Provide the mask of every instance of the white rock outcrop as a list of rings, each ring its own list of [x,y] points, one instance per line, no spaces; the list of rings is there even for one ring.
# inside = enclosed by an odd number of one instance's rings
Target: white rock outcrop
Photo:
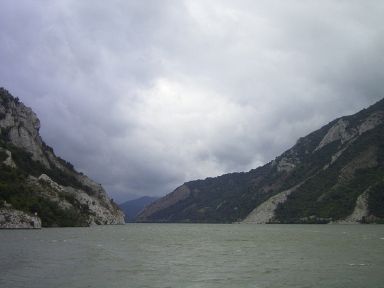
[[[3,161],[3,165],[4,164],[12,168],[15,168],[16,166],[16,165],[12,158],[12,153],[8,150],[4,149],[0,147],[0,151],[2,151],[6,153],[7,154],[7,158]]]
[[[353,224],[362,223],[363,219],[369,215],[368,204],[368,191],[366,191],[358,197],[356,201],[356,204],[354,210],[351,215],[342,220],[332,222],[332,224]]]
[[[354,128],[348,129],[348,125],[349,125],[348,121],[342,118],[337,121],[336,124],[331,127],[321,141],[314,151],[316,151],[333,142],[340,140],[342,144],[343,144],[368,131],[373,129],[384,122],[384,112],[378,110],[378,112],[371,114],[361,123]]]
[[[285,202],[290,194],[301,185],[296,186],[291,188],[287,190],[281,192],[271,197],[267,200],[255,208],[241,223],[264,224],[269,223],[274,220],[275,215],[275,211],[278,205]]]
[[[288,172],[292,170],[296,167],[296,165],[291,159],[284,157],[277,163],[277,170],[278,172],[282,172],[283,171]]]
[[[380,111],[377,112],[372,114],[367,117],[363,123],[358,126],[358,134],[360,135],[368,131],[373,129],[382,123],[383,123],[384,117],[384,112]]]
[[[32,154],[33,159],[42,163],[47,167],[49,167],[49,163],[44,154],[42,146],[42,140],[39,134],[40,122],[35,113],[28,107],[21,103],[17,103],[10,101],[7,106],[1,106],[0,112],[5,115],[3,119],[0,119],[0,127],[8,131],[9,140],[16,146],[23,149]]]
[[[96,224],[98,225],[121,224],[125,223],[124,219],[124,215],[122,211],[113,209],[112,205],[108,202],[104,202],[104,200],[100,200],[94,197],[92,197],[83,191],[78,189],[75,189],[71,187],[64,187],[64,191],[74,196],[77,201],[82,205],[86,205],[90,212],[89,224],[92,225]]]
[[[124,224],[124,216],[123,212],[113,207],[109,199],[104,192],[97,197],[90,196],[84,191],[80,189],[76,189],[72,187],[65,187],[60,185],[54,181],[48,176],[45,174],[43,174],[38,177],[38,182],[48,185],[51,189],[50,191],[46,191],[46,189],[42,189],[42,194],[49,195],[50,199],[58,203],[61,208],[65,209],[73,207],[69,202],[60,198],[58,193],[66,193],[71,195],[78,201],[80,205],[85,205],[89,210],[89,225],[98,224],[106,225],[111,224]],[[35,182],[37,185],[39,184]]]
[[[45,174],[41,174],[38,178],[38,180],[49,185],[51,188],[59,192],[64,191],[63,187],[51,179],[50,177]]]
[[[41,220],[39,217],[31,215],[21,211],[10,208],[0,208],[0,229],[37,229],[41,228]]]
[[[347,131],[348,121],[347,121],[343,119],[339,119],[336,124],[331,127],[321,141],[315,150],[316,151],[322,148],[328,144],[333,142],[336,141],[341,140],[342,144],[348,141],[354,137],[354,134]]]

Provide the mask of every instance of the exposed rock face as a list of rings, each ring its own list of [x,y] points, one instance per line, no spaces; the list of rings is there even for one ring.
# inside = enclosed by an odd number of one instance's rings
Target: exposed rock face
[[[41,220],[39,217],[30,215],[22,211],[17,210],[10,208],[0,208],[0,229],[37,229],[41,228]]]
[[[295,168],[296,167],[295,163],[292,162],[291,159],[284,157],[278,162],[277,166],[277,170],[278,172],[282,172],[283,171],[288,172]]]
[[[60,199],[60,194],[65,195],[67,194],[76,199],[76,203],[83,205],[89,209],[89,220],[88,224],[92,225],[96,224],[100,225],[115,224],[121,224],[121,217],[124,217],[124,214],[113,206],[110,201],[106,201],[107,198],[100,185],[95,184],[99,190],[97,192],[99,197],[92,197],[80,189],[76,189],[69,186],[66,187],[58,184],[45,174],[43,174],[36,179],[32,178],[30,179],[34,184],[45,192],[49,192],[49,196],[60,205],[63,209],[74,208],[73,204],[65,200]],[[47,189],[47,185],[51,188],[52,189]]]
[[[7,136],[10,142],[16,146],[22,148],[31,153],[34,160],[39,161],[49,168],[49,163],[44,154],[42,144],[42,140],[39,134],[40,122],[36,115],[31,109],[20,102],[10,101],[5,105],[0,105],[0,112],[4,118],[0,120],[0,127],[8,131]]]
[[[349,124],[347,120],[342,118],[334,125],[328,130],[328,132],[321,141],[315,151],[320,149],[332,142],[340,140],[342,144],[343,144],[358,136],[359,136],[368,131],[373,129],[379,125],[383,123],[384,115],[384,111],[378,111],[373,113],[366,118],[361,124],[355,127],[349,127]]]
[[[93,225],[125,224],[124,218],[124,214],[119,210],[112,206],[111,202],[105,202],[105,199],[100,199],[89,196],[88,194],[81,190],[75,189],[71,187],[65,187],[63,192],[73,195],[80,205],[84,205],[88,208],[90,213],[89,220],[88,224]]]
[[[275,211],[278,205],[284,203],[288,197],[299,185],[287,190],[281,192],[271,197],[267,200],[255,208],[241,223],[256,224],[265,224],[274,222],[275,215]]]
[[[361,222],[362,216],[370,222],[384,222],[384,203],[373,203],[370,199],[384,202],[384,192],[379,187],[384,187],[384,99],[352,116],[342,117],[331,122],[320,129],[298,140],[295,145],[271,162],[263,166],[244,173],[233,173],[203,180],[190,181],[181,186],[187,188],[188,193],[178,189],[148,207],[140,214],[139,221],[152,222],[216,222],[223,223],[243,221],[247,223],[322,223]],[[376,187],[372,191],[369,187]]]
[[[266,201],[254,209],[243,221],[243,223],[260,224],[265,224],[270,223],[274,219],[275,213],[274,213],[276,209],[278,204],[284,203],[287,199],[288,196],[291,192],[291,190],[287,190],[282,192],[281,192],[274,196],[270,198]]]
[[[46,145],[39,134],[40,122],[36,115],[33,111],[11,95],[4,89],[0,87],[0,127],[1,131],[0,144],[0,151],[7,157],[0,165],[1,170],[6,166],[15,170],[14,173],[7,170],[3,171],[9,178],[9,183],[12,187],[16,185],[12,179],[13,175],[17,175],[20,187],[14,190],[24,191],[25,187],[30,190],[29,194],[24,192],[26,196],[33,194],[40,199],[54,203],[50,214],[58,213],[62,219],[55,224],[55,219],[49,219],[49,223],[41,214],[44,225],[62,225],[60,223],[79,225],[106,224],[124,224],[124,215],[117,205],[113,203],[101,185],[81,173],[76,172],[72,165],[54,154],[53,149]],[[37,209],[44,210],[37,201],[33,206],[30,202],[23,206],[31,210]],[[3,197],[0,189],[0,200],[4,197],[12,198],[6,193]],[[65,213],[72,214],[71,219],[65,219]],[[14,158],[12,153],[19,153],[18,157]],[[76,222],[76,215],[82,219]],[[21,175],[30,174],[26,179]],[[11,219],[22,219],[17,217]]]
[[[43,182],[50,186],[51,188],[59,192],[65,191],[64,190],[64,188],[60,185],[53,181],[50,177],[45,174],[41,174],[38,178],[37,180],[40,180],[38,181]]]
[[[361,135],[366,132],[373,129],[379,125],[383,123],[384,119],[384,112],[382,111],[378,111],[374,113],[373,113],[366,118],[364,122],[357,127],[358,133],[360,135]]]
[[[4,164],[12,168],[16,168],[16,165],[12,158],[12,153],[8,150],[4,149],[0,147],[0,151],[2,151],[6,153],[7,157],[3,162],[3,164]]]
[[[342,144],[354,137],[353,133],[348,132],[346,128],[348,127],[348,123],[345,119],[340,119],[335,125],[330,128],[315,150],[315,151],[320,149],[332,142],[339,140],[340,140]]]
[[[364,218],[369,216],[368,201],[368,191],[366,191],[357,198],[355,207],[351,215],[350,215],[344,219],[340,220],[334,222],[334,224],[358,224],[364,222]]]
[[[170,207],[178,202],[183,200],[187,198],[190,194],[191,192],[187,185],[183,185],[179,187],[176,190],[162,198],[154,202],[147,206],[145,210],[137,216],[138,221],[146,221],[146,218],[150,215],[151,215],[157,211]]]

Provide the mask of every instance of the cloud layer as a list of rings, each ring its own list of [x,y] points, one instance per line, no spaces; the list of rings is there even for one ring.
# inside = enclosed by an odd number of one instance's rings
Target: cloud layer
[[[236,171],[245,171],[269,161],[295,143],[296,139],[342,115],[352,113],[384,97],[384,35],[382,15],[384,5],[383,1],[198,1],[90,1],[19,1],[5,0],[0,3],[2,14],[0,18],[0,84],[37,112],[42,122],[41,134],[48,144],[54,147],[56,153],[102,184],[114,198],[121,202],[132,195],[164,195],[185,181]]]

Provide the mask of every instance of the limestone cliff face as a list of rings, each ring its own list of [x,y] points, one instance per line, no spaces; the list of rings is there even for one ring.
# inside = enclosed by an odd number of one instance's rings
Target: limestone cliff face
[[[36,115],[31,108],[27,107],[19,101],[13,101],[13,99],[8,96],[6,91],[1,91],[4,96],[2,99],[2,105],[0,105],[0,127],[7,138],[8,141],[32,154],[33,159],[42,163],[49,168],[49,163],[47,160],[42,146],[43,142],[39,134],[40,122]]]
[[[227,223],[244,221],[246,223],[349,223],[384,222],[384,99],[356,114],[337,119],[304,137],[300,138],[294,146],[272,161],[263,166],[244,173],[235,173],[184,183],[182,190],[178,189],[149,206],[138,217],[139,221],[154,222],[212,222]]]
[[[1,168],[0,175],[4,175],[4,180],[8,188],[6,192],[0,189],[0,208],[6,199],[15,199],[7,191],[14,190],[19,191],[27,187],[27,191],[20,192],[17,204],[28,213],[34,210],[42,219],[43,224],[57,226],[61,226],[60,222],[67,224],[64,226],[71,226],[71,220],[75,225],[110,224],[124,224],[124,215],[117,205],[113,203],[101,185],[95,182],[83,174],[76,171],[71,164],[56,156],[52,149],[44,143],[39,133],[40,122],[36,115],[33,111],[11,95],[4,89],[0,87],[0,127],[1,131],[0,144],[0,152],[3,156],[0,164]],[[54,217],[47,222],[38,210],[49,215],[57,213],[62,219],[56,223]],[[46,208],[38,206],[41,201],[47,201],[48,206],[52,203],[51,211],[46,211]],[[25,186],[16,187],[15,179]],[[66,211],[72,217],[70,222],[65,215]],[[33,204],[29,203],[36,198],[42,199]],[[16,211],[18,207],[10,206],[7,211],[12,209]],[[26,196],[33,194],[34,197]],[[30,175],[25,178],[25,174]]]
[[[39,217],[17,210],[9,208],[0,208],[0,229],[37,229],[41,228],[41,220]]]
[[[98,197],[94,197],[88,194],[84,190],[74,188],[70,186],[63,186],[57,183],[44,173],[37,178],[30,176],[28,180],[30,184],[34,186],[38,190],[39,190],[53,201],[57,202],[63,209],[75,209],[77,205],[85,207],[88,211],[89,215],[88,224],[94,225],[123,224],[121,218],[124,214],[116,208],[108,198],[103,190],[98,191]],[[74,198],[75,201],[70,201],[66,199],[72,200]],[[63,195],[65,197],[59,197]]]

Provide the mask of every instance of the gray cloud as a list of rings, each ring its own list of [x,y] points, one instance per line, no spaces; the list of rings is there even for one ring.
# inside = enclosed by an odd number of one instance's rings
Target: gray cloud
[[[0,3],[2,14],[0,21],[0,83],[37,112],[42,122],[41,134],[60,156],[70,161],[79,169],[102,183],[118,202],[130,195],[163,195],[185,181],[229,172],[249,170],[269,161],[295,143],[296,139],[325,124],[337,116],[353,113],[383,97],[383,26],[382,13],[384,5],[381,1],[169,1],[86,1],[17,1],[5,0]]]

